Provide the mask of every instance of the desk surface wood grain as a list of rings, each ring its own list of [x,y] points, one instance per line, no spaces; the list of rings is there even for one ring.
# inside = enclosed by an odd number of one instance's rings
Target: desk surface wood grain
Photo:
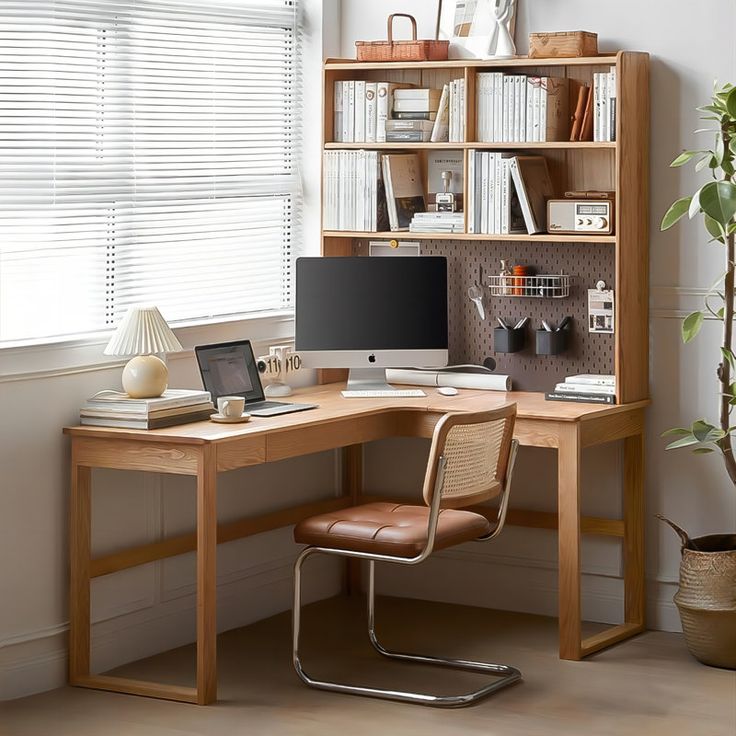
[[[515,401],[519,418],[563,422],[579,422],[646,407],[649,402],[643,401],[620,405],[602,405],[582,403],[546,401],[542,393],[528,392],[501,392],[463,389],[454,397],[441,396],[434,388],[422,387],[428,396],[419,398],[343,398],[340,393],[345,384],[328,384],[298,390],[287,401],[319,404],[317,409],[271,417],[253,417],[248,423],[227,425],[206,421],[192,423],[156,430],[146,430],[88,426],[65,427],[65,433],[77,436],[84,436],[141,439],[151,442],[170,442],[200,444],[225,442],[254,434],[270,434],[301,427],[305,428],[344,418],[354,418],[398,411],[435,412],[442,413],[487,410]]]

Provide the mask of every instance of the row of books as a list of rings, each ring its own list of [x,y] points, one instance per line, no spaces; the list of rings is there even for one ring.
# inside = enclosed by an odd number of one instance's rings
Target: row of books
[[[362,150],[331,150],[323,152],[324,180],[323,205],[323,227],[327,230],[356,231],[368,232],[409,230],[415,213],[423,213],[432,208],[434,196],[444,188],[442,172],[451,174],[449,190],[456,196],[457,208],[461,209],[463,201],[463,151],[429,151],[426,158],[427,194],[426,198],[422,167],[418,154],[388,153]]]
[[[594,73],[592,86],[594,114],[593,123],[593,140],[603,142],[616,140],[616,120],[617,96],[615,67],[611,67],[609,72]]]
[[[477,139],[483,142],[540,142],[566,140],[569,129],[569,80],[565,78],[531,76],[493,72],[478,74],[476,80],[476,117]]]
[[[386,142],[386,121],[390,118],[393,107],[393,96],[396,89],[407,86],[388,82],[368,82],[364,80],[336,81],[334,85],[334,140],[340,142]]]
[[[546,394],[546,400],[565,401],[573,401],[589,403],[616,404],[616,376],[610,375],[582,374],[568,377],[563,381],[555,386],[555,390]]]
[[[555,196],[545,159],[541,156],[523,156],[512,153],[505,153],[470,150],[468,159],[470,188],[467,199],[468,213],[468,232],[480,234],[503,234],[526,233],[531,234],[546,232],[546,200]]]
[[[207,420],[215,412],[209,392],[196,390],[168,389],[160,397],[145,399],[134,399],[115,391],[103,391],[88,399],[80,410],[80,423],[84,425],[139,429],[147,430],[156,429],[192,422]]]
[[[389,226],[380,152],[361,150],[331,150],[323,152],[323,227],[327,230],[358,231],[374,232],[387,230]]]

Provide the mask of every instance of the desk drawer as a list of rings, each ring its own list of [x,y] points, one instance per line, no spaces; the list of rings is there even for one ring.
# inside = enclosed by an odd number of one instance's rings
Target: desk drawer
[[[259,464],[266,462],[266,439],[262,436],[247,436],[230,441],[217,443],[217,471],[222,472]]]

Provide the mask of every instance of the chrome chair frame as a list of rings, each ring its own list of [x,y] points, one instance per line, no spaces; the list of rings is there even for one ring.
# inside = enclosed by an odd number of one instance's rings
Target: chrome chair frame
[[[428,521],[427,542],[424,549],[413,558],[408,558],[312,546],[305,548],[296,559],[294,571],[294,582],[292,656],[294,668],[303,682],[314,688],[344,693],[440,707],[459,707],[475,703],[480,699],[521,680],[522,675],[516,668],[506,665],[459,659],[421,655],[388,650],[378,640],[375,629],[375,562],[390,562],[403,565],[416,565],[426,560],[433,551],[441,503],[445,463],[445,458],[440,455]],[[392,659],[423,664],[436,665],[494,675],[494,681],[475,691],[458,695],[434,695],[353,685],[314,679],[304,671],[299,655],[299,644],[301,625],[301,580],[303,563],[312,555],[317,553],[369,560],[368,607],[368,633],[370,641],[377,652]],[[497,536],[503,528],[505,522],[514,467],[519,444],[517,440],[512,440],[504,486],[500,497],[496,521],[492,530],[476,541],[487,541]]]

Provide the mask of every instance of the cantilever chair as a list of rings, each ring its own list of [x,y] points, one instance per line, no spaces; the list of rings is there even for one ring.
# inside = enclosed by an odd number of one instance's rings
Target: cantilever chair
[[[372,503],[308,518],[294,527],[295,542],[308,545],[295,562],[293,617],[293,663],[299,677],[308,685],[321,689],[420,704],[449,707],[468,705],[522,679],[517,669],[506,665],[388,651],[378,641],[375,630],[375,561],[414,565],[424,562],[433,551],[473,540],[490,540],[499,534],[504,524],[518,442],[512,439],[516,410],[514,403],[494,411],[446,415],[438,423],[434,431],[423,490],[425,506]],[[369,560],[368,601],[368,632],[371,643],[380,654],[397,660],[437,665],[494,675],[492,682],[473,692],[459,695],[433,695],[315,680],[305,673],[299,655],[302,564],[315,552]],[[495,523],[491,524],[484,515],[461,508],[498,497]]]

